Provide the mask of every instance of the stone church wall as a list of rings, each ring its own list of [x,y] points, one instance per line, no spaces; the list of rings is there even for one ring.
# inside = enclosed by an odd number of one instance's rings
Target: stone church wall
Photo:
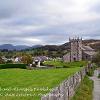
[[[63,56],[63,61],[66,62],[70,62],[70,53],[67,53],[67,54]]]

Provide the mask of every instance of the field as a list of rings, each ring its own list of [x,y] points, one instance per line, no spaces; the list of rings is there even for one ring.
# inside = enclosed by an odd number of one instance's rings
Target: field
[[[73,66],[75,67],[66,68],[62,68],[46,69],[33,70],[19,69],[1,69],[0,72],[0,100],[40,100],[41,95],[42,95],[49,92],[50,90],[51,89],[55,87],[65,79],[69,76],[80,70],[83,67],[76,66],[78,67]]]

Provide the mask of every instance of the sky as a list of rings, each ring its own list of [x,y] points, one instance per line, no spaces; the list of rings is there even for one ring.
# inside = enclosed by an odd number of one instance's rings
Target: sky
[[[4,44],[23,45],[29,45],[29,46],[34,45],[43,44],[41,45],[62,44],[69,40],[67,39],[70,37],[81,37],[84,39],[100,39],[100,0],[0,0],[0,44]]]

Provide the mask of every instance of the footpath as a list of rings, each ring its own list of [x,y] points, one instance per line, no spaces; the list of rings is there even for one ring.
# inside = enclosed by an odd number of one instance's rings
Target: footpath
[[[98,69],[94,71],[94,76],[90,78],[94,81],[94,85],[93,96],[93,100],[100,100],[100,78],[98,78],[99,73],[99,69]]]

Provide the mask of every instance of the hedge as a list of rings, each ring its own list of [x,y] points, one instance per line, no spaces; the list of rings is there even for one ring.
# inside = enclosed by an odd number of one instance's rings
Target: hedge
[[[0,69],[4,69],[11,68],[17,68],[26,69],[26,64],[0,64]]]
[[[94,69],[90,69],[87,73],[88,76],[93,76],[94,72]]]

